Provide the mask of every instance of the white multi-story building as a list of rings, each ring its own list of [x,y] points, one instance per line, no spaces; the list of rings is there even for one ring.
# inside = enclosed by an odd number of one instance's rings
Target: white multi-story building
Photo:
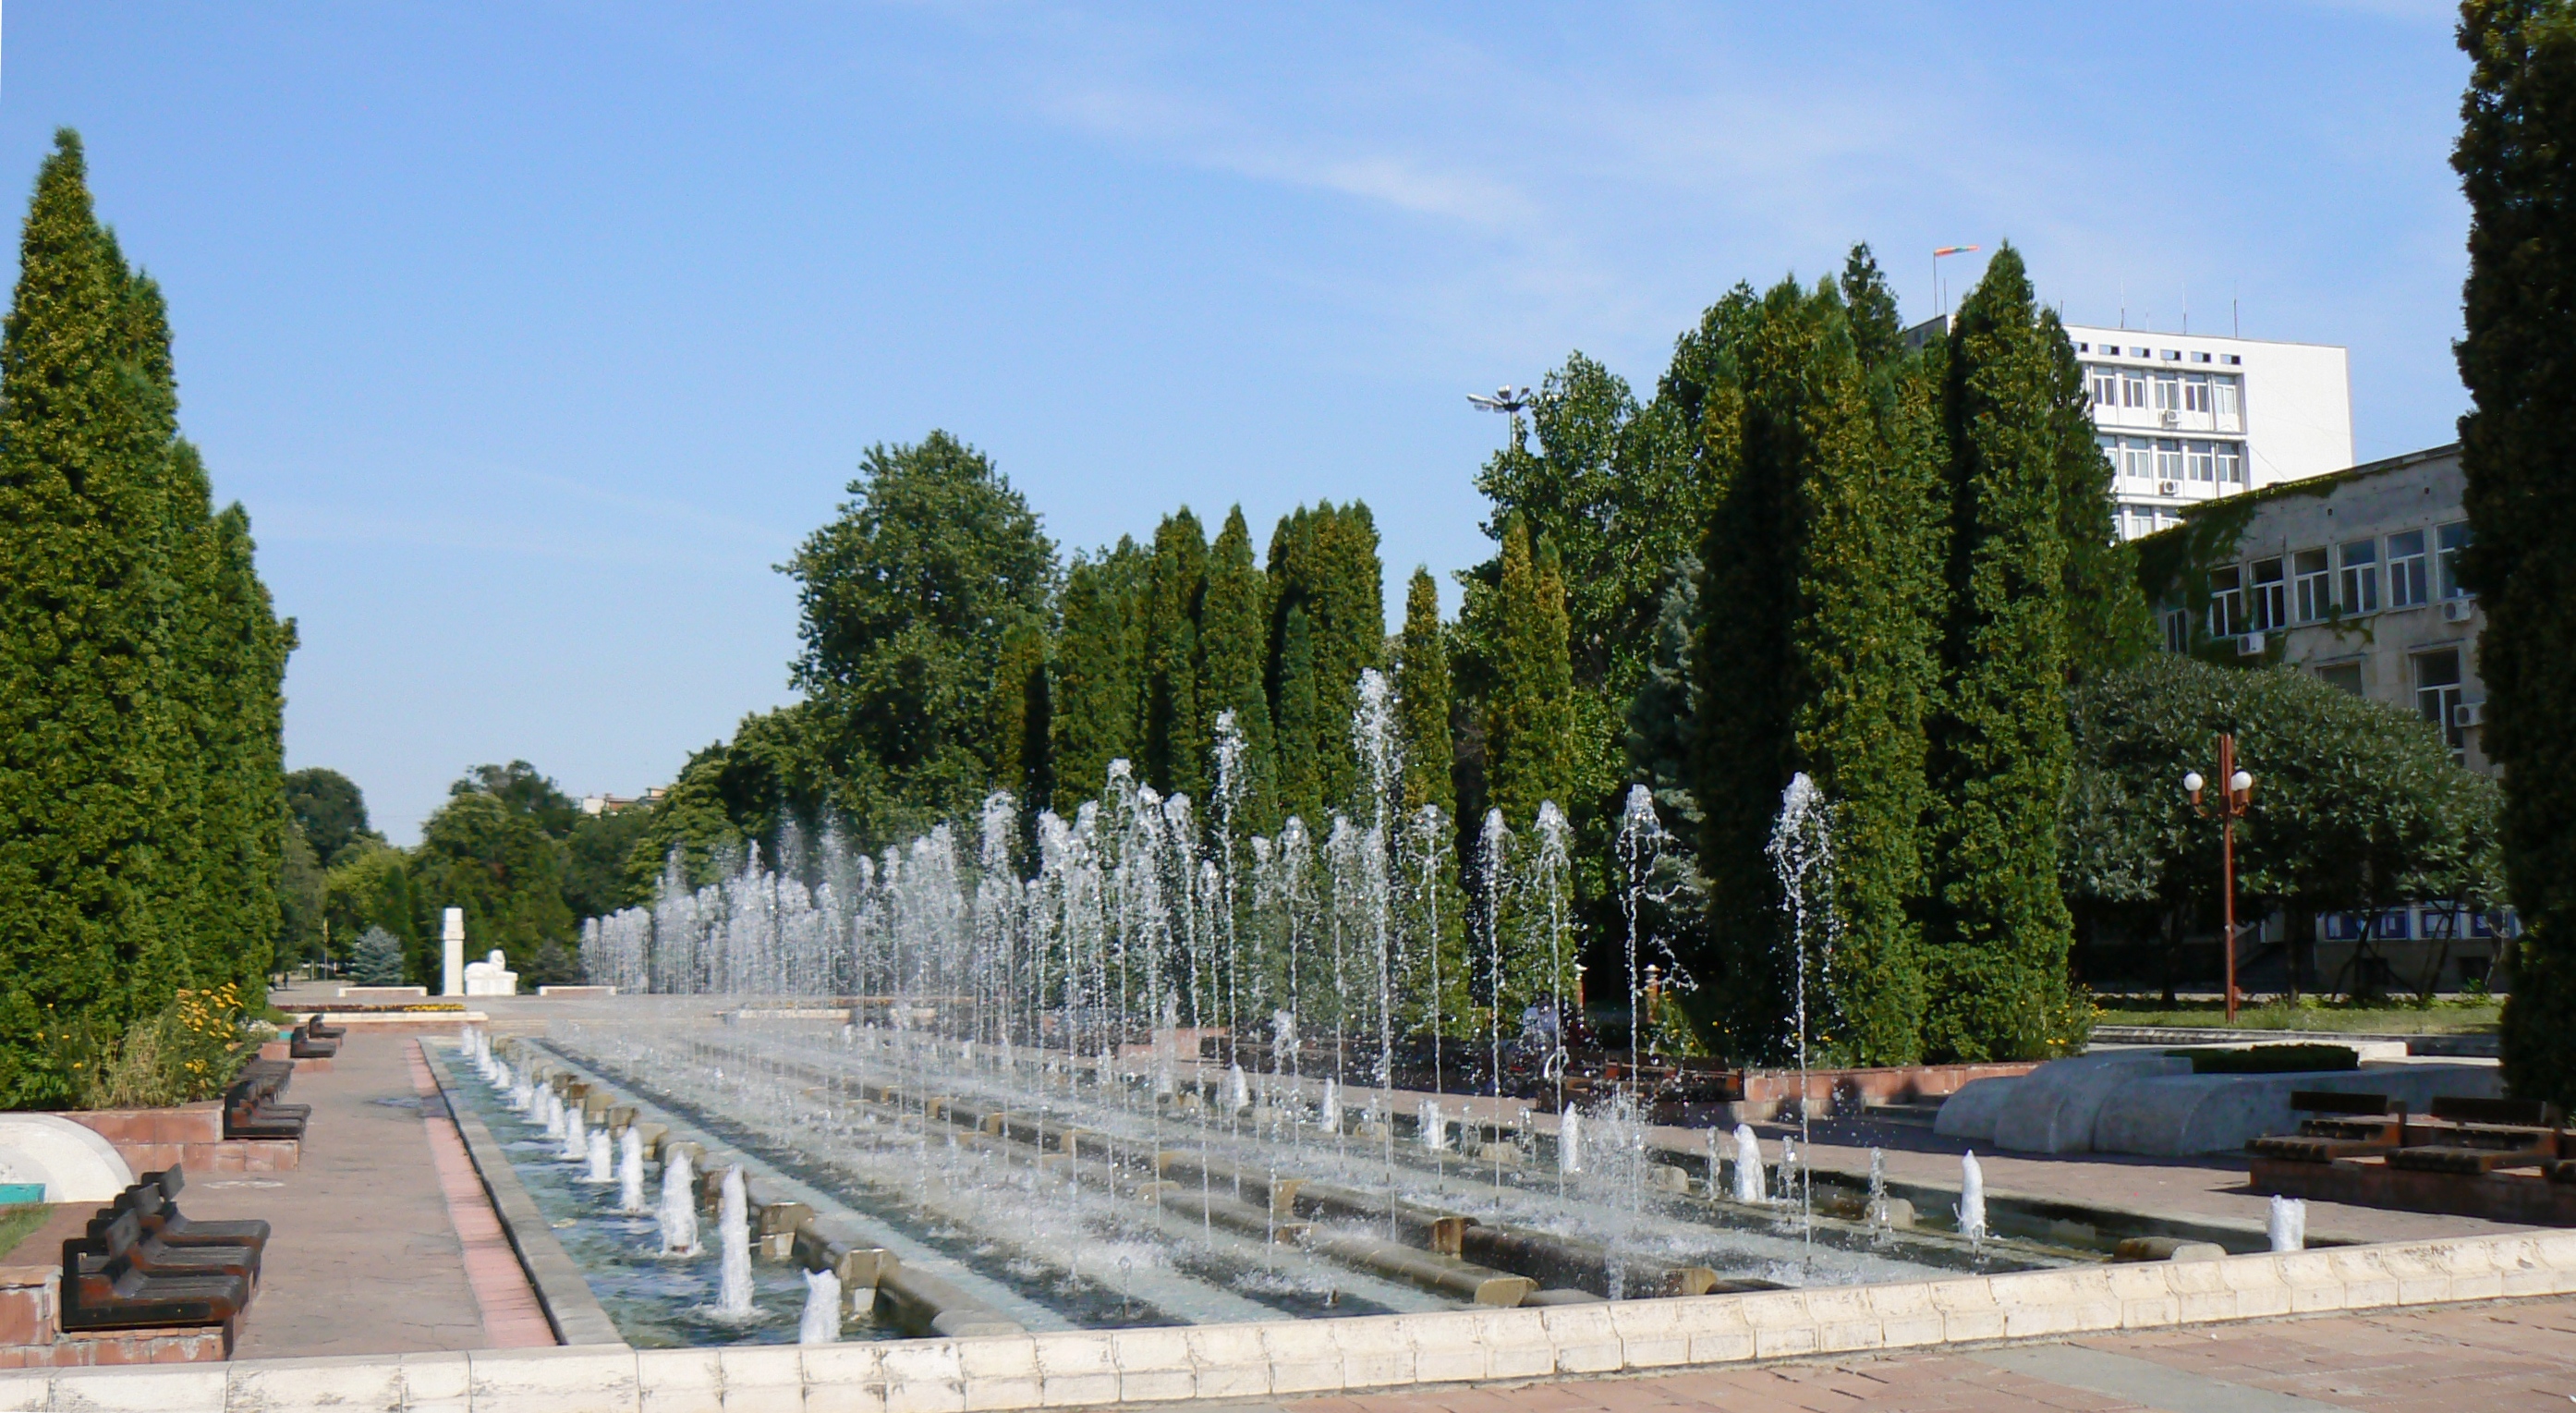
[[[2101,444],[2114,469],[2115,527],[2127,539],[2175,524],[2184,508],[2237,493],[2342,470],[2353,464],[2347,351],[2341,347],[2069,325],[2066,332],[2082,365]]]

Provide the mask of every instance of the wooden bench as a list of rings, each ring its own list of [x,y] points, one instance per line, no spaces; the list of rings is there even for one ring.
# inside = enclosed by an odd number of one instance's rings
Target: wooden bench
[[[256,1219],[197,1221],[183,1216],[175,1200],[185,1184],[183,1167],[174,1163],[169,1169],[144,1174],[138,1188],[149,1186],[157,1190],[158,1221],[163,1232],[185,1238],[201,1237],[213,1243],[231,1242],[263,1247],[273,1231],[269,1222]],[[147,1227],[153,1224],[154,1218],[147,1215],[145,1220]]]
[[[290,1059],[328,1059],[336,1056],[343,1028],[324,1028],[321,1015],[317,1013],[304,1024],[288,1033]]]
[[[163,1328],[178,1326],[229,1325],[249,1303],[253,1287],[249,1273],[217,1267],[175,1270],[151,1266],[136,1214],[129,1211],[114,1219],[99,1238],[69,1238],[64,1243],[58,1326],[66,1331]]]
[[[283,1084],[270,1082],[263,1076],[246,1073],[229,1087],[224,1098],[224,1136],[228,1139],[301,1139],[310,1116],[310,1106],[283,1103],[271,1097]]]

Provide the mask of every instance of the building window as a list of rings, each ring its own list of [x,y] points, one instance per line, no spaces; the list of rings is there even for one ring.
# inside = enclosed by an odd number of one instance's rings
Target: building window
[[[2235,376],[2219,376],[2212,379],[2212,389],[2216,414],[2223,418],[2235,418],[2241,414],[2240,383]]]
[[[2459,598],[2467,594],[2460,580],[2459,564],[2461,553],[2471,541],[2470,527],[2465,521],[2439,526],[2436,532],[2437,555],[2436,584],[2439,595],[2445,599]]]
[[[2457,760],[2464,755],[2465,730],[2458,722],[2458,708],[2462,701],[2460,652],[2454,648],[2416,654],[2412,660],[2418,709],[2424,719],[2437,727]]]
[[[2428,588],[2425,531],[2418,530],[2391,534],[2387,541],[2388,600],[2391,609],[2418,606],[2428,602]]]
[[[2158,412],[2179,412],[2182,407],[2180,380],[2175,374],[2161,373],[2155,377],[2154,400],[2154,410]]]
[[[2097,366],[2090,370],[2091,397],[2096,407],[2111,408],[2117,405],[2118,391],[2116,371],[2110,368]]]
[[[2216,443],[2216,453],[2218,480],[2222,483],[2242,485],[2245,481],[2243,449],[2241,444],[2229,442]]]
[[[2245,610],[2240,568],[2231,566],[2212,571],[2208,631],[2213,638],[2232,637],[2244,632]]]
[[[2292,564],[2297,622],[2317,622],[2332,615],[2331,580],[2327,550],[2319,548],[2295,552]]]
[[[2207,442],[2194,441],[2186,444],[2186,463],[2190,479],[2199,482],[2211,482],[2215,480],[2215,462],[2212,444]]]
[[[2142,438],[2124,438],[2121,443],[2123,448],[2121,466],[2123,474],[2142,481],[2153,479],[2153,470],[2150,441]]]
[[[2257,632],[2275,631],[2287,626],[2287,587],[2284,580],[2284,562],[2278,557],[2254,562],[2250,565],[2251,630]]]
[[[2187,610],[2170,610],[2163,614],[2163,622],[2166,651],[2180,655],[2189,649],[2189,616]]]
[[[2357,662],[2346,662],[2320,666],[2315,670],[2318,678],[2329,685],[2358,697],[2364,694],[2361,665]]]
[[[2184,410],[2200,414],[2207,414],[2212,411],[2211,394],[2208,376],[2200,374],[2195,374],[2185,378],[2183,386]]]
[[[2120,371],[2121,405],[2125,408],[2143,408],[2147,401],[2147,391],[2145,375],[2142,371],[2125,369]]]
[[[2154,444],[2157,480],[2180,482],[2183,478],[2183,459],[2182,442],[2170,439],[2157,439]]]
[[[2379,582],[2376,539],[2363,539],[2343,544],[2338,550],[2341,584],[2340,606],[2346,614],[2374,613],[2379,610]]]

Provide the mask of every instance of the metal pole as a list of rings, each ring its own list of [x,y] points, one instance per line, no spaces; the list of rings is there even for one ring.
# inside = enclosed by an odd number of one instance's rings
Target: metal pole
[[[2223,881],[2225,942],[2225,1018],[2231,1027],[2236,1023],[2238,1006],[2237,967],[2237,933],[2234,902],[2233,823],[2237,813],[2237,801],[2233,783],[2235,771],[2233,734],[2222,734],[2219,739],[2219,779],[2222,792]]]

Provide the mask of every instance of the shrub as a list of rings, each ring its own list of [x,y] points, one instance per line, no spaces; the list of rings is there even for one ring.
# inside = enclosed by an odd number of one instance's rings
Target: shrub
[[[217,1098],[258,1049],[259,1038],[247,1028],[237,988],[228,984],[211,990],[180,990],[160,1012],[136,1021],[111,1043],[83,1045],[91,1058],[73,1060],[82,1107],[92,1109],[152,1108]]]
[[[2167,1053],[2191,1060],[2194,1074],[2271,1074],[2346,1071],[2358,1069],[2358,1053],[2349,1046],[2315,1043],[2259,1045],[2246,1049],[2213,1049],[2175,1050]]]

